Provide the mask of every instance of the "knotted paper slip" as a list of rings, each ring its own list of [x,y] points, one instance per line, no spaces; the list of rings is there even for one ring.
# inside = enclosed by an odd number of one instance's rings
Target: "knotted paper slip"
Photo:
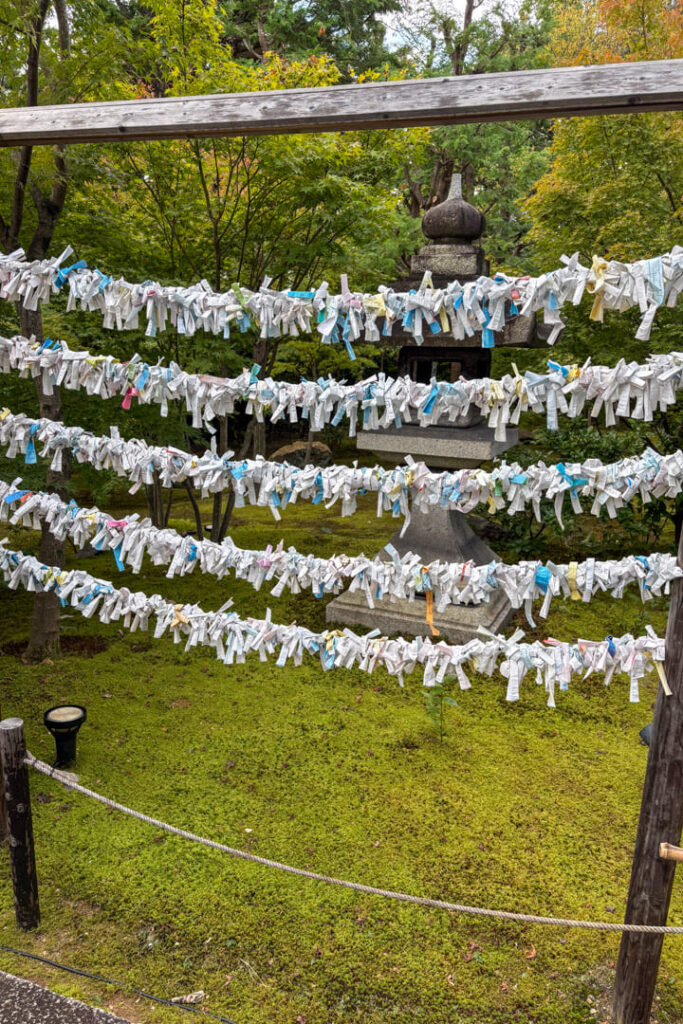
[[[551,500],[560,525],[564,500],[568,497],[574,513],[584,513],[580,498],[592,498],[590,513],[597,516],[605,509],[611,518],[636,496],[646,504],[653,497],[675,498],[683,488],[683,451],[662,455],[649,448],[642,454],[605,465],[598,458],[579,463],[547,465],[541,462],[525,467],[503,461],[490,472],[479,468],[433,473],[424,464],[406,457],[406,465],[392,469],[338,465],[302,468],[261,459],[234,460],[232,451],[221,455],[210,449],[197,456],[171,447],[152,446],[139,439],[124,441],[113,426],[109,437],[97,435],[47,419],[35,420],[5,409],[0,414],[0,445],[11,459],[22,453],[27,464],[35,463],[38,455],[51,459],[51,468],[59,473],[65,449],[80,463],[88,463],[96,469],[111,469],[132,483],[131,493],[154,483],[156,473],[164,488],[190,480],[205,497],[232,487],[237,508],[247,503],[268,508],[279,521],[282,510],[299,498],[330,507],[340,502],[342,517],[355,513],[359,495],[377,494],[377,516],[388,512],[394,517],[404,517],[403,533],[408,526],[412,507],[425,513],[437,507],[469,512],[484,503],[491,514],[504,508],[511,515],[531,508],[540,522],[542,499]]]
[[[32,592],[55,591],[61,600],[89,619],[96,614],[102,623],[119,622],[128,630],[146,629],[153,619],[155,639],[170,631],[176,643],[187,636],[185,651],[198,645],[214,647],[217,657],[227,665],[243,664],[248,653],[256,651],[263,662],[274,656],[278,667],[302,664],[304,653],[318,657],[323,670],[354,667],[370,673],[380,666],[400,681],[421,665],[424,686],[433,686],[454,674],[462,690],[471,688],[464,666],[489,677],[498,668],[507,681],[507,701],[518,701],[520,686],[528,673],[535,673],[535,682],[545,688],[549,706],[555,707],[555,688],[566,690],[573,675],[589,676],[595,672],[604,673],[606,686],[618,672],[630,679],[629,700],[639,700],[639,680],[654,670],[668,691],[663,666],[665,642],[648,626],[646,636],[635,638],[629,634],[600,641],[577,640],[574,644],[555,640],[521,643],[522,631],[518,630],[509,638],[488,634],[458,646],[423,637],[390,639],[378,635],[379,630],[360,636],[348,629],[314,632],[295,624],[285,626],[273,623],[268,612],[266,619],[242,618],[228,609],[230,602],[215,612],[206,612],[194,604],[174,604],[159,596],[115,588],[109,581],[98,579],[81,570],[68,571],[43,565],[34,557],[6,549],[3,541],[0,547],[0,571],[12,589],[22,588]]]
[[[314,432],[348,420],[350,437],[356,436],[359,423],[362,430],[390,428],[412,423],[426,427],[465,416],[474,408],[487,418],[497,441],[506,441],[508,425],[518,426],[522,412],[545,413],[548,429],[557,430],[559,414],[574,418],[583,415],[587,403],[592,403],[590,415],[597,418],[603,412],[606,427],[614,426],[620,416],[651,422],[656,411],[665,412],[674,405],[683,386],[683,353],[650,356],[645,364],[620,360],[615,367],[584,365],[565,366],[549,361],[547,373],[507,374],[499,380],[485,378],[445,382],[434,379],[428,384],[412,381],[408,376],[393,378],[382,373],[352,384],[324,378],[296,383],[258,378],[258,365],[234,378],[220,378],[184,372],[178,365],[149,365],[137,354],[124,363],[110,356],[71,350],[65,341],[44,340],[43,344],[19,336],[0,339],[0,373],[19,372],[21,376],[39,380],[43,393],[50,396],[56,386],[105,398],[121,397],[124,410],[134,402],[159,405],[160,416],[167,417],[169,402],[183,402],[195,428],[210,427],[215,418],[234,414],[236,401],[246,402],[246,411],[260,422],[307,421]]]
[[[133,514],[119,520],[95,507],[81,509],[74,501],[64,502],[58,495],[21,489],[19,478],[9,483],[0,480],[0,520],[39,530],[44,522],[54,537],[62,541],[69,538],[77,550],[90,544],[98,551],[111,551],[121,572],[126,566],[139,573],[146,555],[156,566],[168,565],[167,578],[199,571],[222,579],[232,573],[258,590],[272,583],[271,593],[278,598],[287,588],[293,595],[309,588],[316,597],[340,593],[345,586],[362,594],[372,609],[376,600],[416,599],[418,595],[430,596],[438,614],[451,604],[478,604],[489,601],[498,590],[502,590],[515,610],[523,606],[533,628],[532,603],[542,599],[540,615],[547,618],[552,598],[561,596],[586,602],[602,591],[620,599],[628,585],[636,582],[643,603],[655,596],[668,595],[671,581],[683,575],[673,555],[660,553],[609,560],[588,559],[584,562],[561,565],[528,560],[513,566],[495,561],[487,565],[434,561],[425,566],[417,554],[408,553],[400,559],[394,548],[386,547],[390,558],[338,555],[323,559],[280,544],[260,550],[242,550],[229,537],[220,543],[183,536],[172,529],[154,527],[149,519]]]
[[[455,280],[443,289],[433,288],[430,273],[425,274],[419,290],[402,293],[382,285],[374,294],[348,291],[332,295],[326,281],[310,292],[273,289],[268,276],[257,293],[235,284],[225,292],[215,292],[205,280],[188,287],[164,286],[157,282],[133,283],[87,268],[82,260],[65,267],[61,266],[73,251],[69,246],[56,258],[27,262],[22,249],[0,259],[0,297],[23,304],[26,309],[35,309],[68,284],[68,310],[79,308],[100,313],[105,328],[139,330],[141,316],[146,322],[145,333],[152,337],[171,326],[181,335],[191,336],[199,329],[228,338],[232,328],[244,332],[255,326],[262,338],[299,335],[317,329],[323,343],[343,343],[352,359],[354,341],[378,342],[381,332],[389,336],[396,323],[420,345],[425,337],[449,332],[456,341],[481,333],[483,347],[493,347],[495,330],[501,330],[507,321],[542,310],[544,322],[551,325],[549,343],[553,344],[564,326],[558,312],[565,303],[579,304],[585,291],[594,295],[590,318],[602,321],[606,309],[622,311],[638,305],[642,316],[637,338],[647,341],[657,309],[664,305],[674,307],[683,288],[683,248],[676,246],[668,253],[629,264],[594,257],[590,269],[580,264],[578,254],[562,257],[562,267],[538,277],[513,277],[502,273],[463,284]]]

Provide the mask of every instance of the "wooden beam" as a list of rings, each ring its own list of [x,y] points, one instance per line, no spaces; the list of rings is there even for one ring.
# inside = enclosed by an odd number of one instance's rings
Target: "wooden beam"
[[[674,859],[660,855],[663,843],[675,848],[680,841],[683,825],[683,580],[679,579],[673,583],[666,635],[665,654],[665,672],[672,695],[668,696],[659,686],[648,756],[625,918],[625,922],[649,925],[666,925],[676,865]],[[649,1024],[663,940],[663,934],[623,933],[616,972],[613,1014],[615,1024]],[[683,567],[683,534],[678,551],[678,565]]]
[[[502,73],[258,92],[0,109],[0,146],[89,143],[152,139],[255,135],[443,125],[504,120],[515,120],[683,109],[683,59],[564,68],[540,69]]]

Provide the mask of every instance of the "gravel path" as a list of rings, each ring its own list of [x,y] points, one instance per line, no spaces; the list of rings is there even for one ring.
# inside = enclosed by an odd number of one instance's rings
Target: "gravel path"
[[[73,999],[60,996],[31,982],[0,971],[0,1021],[4,1024],[129,1024],[129,1022],[101,1010],[93,1008]]]

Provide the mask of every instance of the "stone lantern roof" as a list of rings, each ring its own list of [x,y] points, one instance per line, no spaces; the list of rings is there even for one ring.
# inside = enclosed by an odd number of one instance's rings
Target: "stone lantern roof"
[[[473,244],[483,235],[486,225],[485,216],[471,204],[462,198],[461,174],[453,174],[447,199],[428,210],[424,215],[422,222],[422,232],[434,244]]]

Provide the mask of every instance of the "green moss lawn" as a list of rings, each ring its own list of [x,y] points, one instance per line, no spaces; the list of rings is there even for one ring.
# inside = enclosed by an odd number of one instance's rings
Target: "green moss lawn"
[[[551,711],[533,681],[525,682],[519,704],[507,705],[503,680],[478,678],[449,711],[443,744],[426,713],[419,676],[402,688],[384,673],[322,672],[317,661],[282,670],[251,657],[245,666],[224,668],[207,649],[185,654],[181,645],[89,621],[66,609],[62,630],[67,638],[101,638],[100,649],[67,653],[54,663],[25,667],[16,653],[4,653],[0,665],[2,715],[24,718],[31,751],[51,761],[54,747],[42,724],[42,710],[60,701],[85,703],[89,715],[79,737],[77,770],[82,782],[130,806],[212,838],[288,863],[387,888],[502,909],[603,920],[622,920],[646,754],[637,731],[650,720],[656,684],[643,685],[641,704],[629,705],[627,680],[576,682]],[[14,924],[7,849],[0,851],[0,944],[22,948],[171,997],[203,988],[206,1008],[242,1024],[311,1024],[427,1021],[454,1024],[570,1024],[607,1019],[603,1006],[619,944],[618,935],[490,922],[356,894],[237,861],[117,814],[31,774],[42,918],[36,934],[19,933]],[[370,501],[350,520],[303,505],[289,510],[278,525],[265,510],[239,510],[232,533],[237,543],[254,546],[280,539],[318,553],[374,551],[391,536],[395,522],[375,519]],[[125,585],[214,608],[233,595],[236,610],[322,626],[325,606],[309,594],[275,600],[243,584],[197,575],[170,582],[149,565],[137,580],[106,557],[69,563]],[[570,639],[665,627],[665,602],[644,607],[632,592],[622,602],[560,603],[534,634]],[[56,990],[116,1009],[135,1022],[192,1020],[188,1015],[0,953],[0,968],[43,980]],[[656,1018],[662,1024],[683,1019],[683,940],[665,941]],[[31,597],[0,586],[1,645],[27,637]],[[680,881],[674,891],[671,923],[683,924]],[[10,531],[15,547],[32,548],[37,535]],[[189,528],[189,511],[177,503],[171,525]]]

